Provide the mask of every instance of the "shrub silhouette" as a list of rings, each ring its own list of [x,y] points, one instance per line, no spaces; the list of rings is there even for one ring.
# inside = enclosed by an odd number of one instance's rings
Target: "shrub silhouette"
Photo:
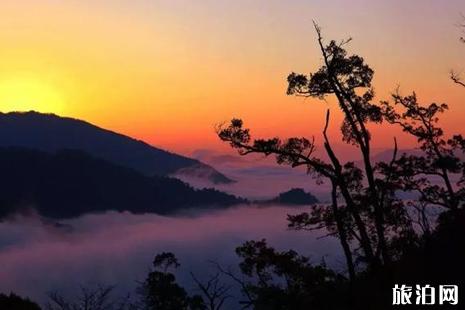
[[[13,293],[11,293],[8,295],[2,293],[1,295],[0,293],[0,309],[11,310],[40,310],[41,308],[35,303],[26,298],[23,298]]]

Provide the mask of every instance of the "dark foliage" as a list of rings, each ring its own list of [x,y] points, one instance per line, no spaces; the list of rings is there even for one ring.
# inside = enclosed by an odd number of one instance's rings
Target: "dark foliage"
[[[239,266],[241,271],[247,278],[242,284],[242,291],[246,299],[243,303],[255,309],[279,310],[284,309],[294,310],[305,309],[338,309],[348,301],[343,298],[335,299],[330,296],[343,296],[342,291],[347,289],[345,280],[323,265],[315,266],[310,264],[308,258],[301,256],[293,250],[280,252],[267,245],[266,240],[248,241],[236,249],[236,253],[242,260]]]
[[[372,102],[374,95],[371,84],[374,73],[361,56],[348,54],[344,47],[350,40],[340,42],[332,41],[325,45],[319,27],[315,25],[319,45],[323,58],[323,64],[316,72],[309,75],[291,73],[288,78],[288,94],[307,97],[314,97],[322,99],[330,95],[335,95],[344,118],[341,128],[342,140],[359,148],[363,164],[361,169],[352,162],[342,163],[333,150],[327,132],[330,118],[329,109],[326,118],[326,125],[323,131],[324,147],[330,161],[328,162],[314,156],[314,139],[298,138],[290,138],[284,141],[278,138],[252,140],[249,129],[243,128],[243,121],[236,119],[232,120],[230,125],[218,128],[218,134],[221,139],[237,149],[242,156],[251,153],[274,154],[279,164],[287,164],[293,167],[305,166],[309,172],[321,180],[326,179],[332,186],[332,204],[318,207],[317,211],[290,218],[290,228],[305,229],[307,225],[319,227],[328,226],[340,240],[346,256],[350,277],[355,275],[355,261],[352,255],[356,254],[358,260],[371,268],[376,268],[391,261],[391,255],[388,250],[388,243],[400,233],[396,228],[411,229],[402,225],[407,215],[402,213],[403,208],[391,208],[392,205],[401,203],[394,197],[394,190],[385,184],[389,176],[378,177],[375,173],[375,168],[371,160],[370,134],[366,124],[370,122],[380,123],[383,119],[382,110],[380,106]],[[357,252],[350,248],[349,242],[358,242]],[[306,221],[298,223],[294,222],[302,219]]]
[[[209,277],[206,281],[202,282],[191,271],[191,276],[197,287],[197,289],[201,294],[206,310],[222,310],[226,300],[232,297],[229,293],[231,286],[223,284],[221,280],[221,273],[219,272]]]
[[[165,214],[181,209],[196,207],[223,207],[245,201],[234,196],[212,189],[196,190],[179,180],[166,177],[147,177],[133,170],[119,166],[103,160],[97,159],[79,151],[60,151],[55,154],[51,154],[33,150],[14,148],[0,149],[0,168],[2,175],[0,182],[0,217],[19,211],[23,208],[33,207],[43,216],[54,218],[64,218],[77,216],[90,212],[102,212],[107,210],[128,211],[136,213],[149,212]]]
[[[390,265],[377,272],[364,272],[359,274],[357,279],[353,284],[353,309],[392,309],[392,289],[395,284],[404,284],[413,286],[430,284],[435,287],[445,284],[453,284],[462,287],[465,283],[465,268],[463,264],[465,259],[465,214],[463,209],[457,212],[451,211],[444,212],[439,219],[438,225],[432,234],[423,239],[417,244],[406,249],[401,257]],[[443,305],[437,307],[429,306],[433,309],[458,309],[461,307]],[[463,291],[459,289],[459,306],[465,295]],[[419,309],[419,306],[407,307]]]
[[[114,287],[110,286],[98,286],[94,288],[81,287],[80,291],[76,297],[75,295],[75,300],[70,301],[57,292],[48,293],[49,301],[45,306],[45,310],[138,310],[137,305],[130,303],[129,296],[126,298],[114,298],[113,293]]]
[[[185,289],[177,283],[175,275],[168,271],[171,269],[176,270],[180,265],[173,253],[165,252],[155,256],[153,264],[153,269],[149,274],[147,278],[143,283],[140,289],[141,301],[141,308],[148,310],[196,310],[207,309],[201,296],[197,295],[189,296]]]
[[[5,310],[41,310],[41,308],[35,303],[26,298],[21,297],[13,293],[11,293],[8,295],[1,293],[0,294],[0,309]]]
[[[318,42],[324,63],[313,73],[308,75],[292,73],[288,76],[288,94],[323,99],[330,95],[335,96],[344,118],[341,127],[342,141],[358,147],[362,161],[360,167],[351,161],[343,163],[333,149],[327,131],[330,120],[329,109],[326,116],[326,124],[322,132],[324,149],[329,160],[325,161],[314,156],[314,139],[294,138],[252,139],[250,130],[244,127],[242,120],[234,118],[229,125],[218,127],[218,138],[228,143],[242,155],[253,153],[276,156],[276,162],[294,167],[303,166],[321,182],[326,181],[331,185],[331,203],[313,206],[310,212],[288,216],[289,228],[299,230],[326,229],[330,235],[338,238],[346,258],[349,290],[347,308],[364,309],[385,309],[392,302],[386,299],[395,281],[411,283],[415,280],[435,281],[441,273],[450,281],[463,279],[463,265],[454,257],[464,257],[456,252],[465,247],[462,238],[453,239],[454,234],[464,234],[460,231],[465,224],[462,213],[465,199],[465,164],[458,154],[465,151],[465,140],[460,134],[447,138],[438,124],[439,115],[447,110],[447,105],[434,103],[427,105],[418,104],[415,94],[404,97],[395,92],[391,101],[373,102],[374,94],[371,83],[374,72],[360,56],[347,53],[345,46],[350,40],[325,43],[319,27],[315,24]],[[395,138],[391,161],[375,163],[371,157],[371,137],[367,124],[382,122],[401,127],[405,132],[417,139],[422,155],[399,155]],[[430,212],[439,208],[442,212],[438,226],[435,231]],[[261,250],[263,243],[247,244],[247,255],[256,255],[254,251]],[[398,192],[416,193],[419,199],[405,200],[399,198]],[[452,175],[461,175],[460,180],[454,184]],[[255,266],[249,259],[248,267]],[[437,266],[438,262],[444,262],[444,266]],[[250,275],[250,269],[242,270]],[[440,272],[430,272],[430,268]],[[270,275],[265,273],[265,279]]]

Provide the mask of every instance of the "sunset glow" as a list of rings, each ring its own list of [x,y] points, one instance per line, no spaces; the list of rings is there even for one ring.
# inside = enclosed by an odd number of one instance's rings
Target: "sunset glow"
[[[224,148],[213,132],[214,125],[234,117],[242,117],[257,135],[306,136],[319,135],[323,126],[325,109],[334,106],[331,99],[327,102],[286,96],[286,75],[291,72],[312,72],[321,62],[311,21],[315,19],[322,25],[326,39],[341,39],[353,36],[350,51],[362,55],[375,71],[374,85],[378,100],[389,98],[389,93],[399,85],[405,94],[415,89],[421,101],[447,102],[453,111],[444,118],[447,129],[459,131],[465,109],[461,102],[462,90],[451,83],[447,73],[452,69],[463,70],[464,45],[459,42],[460,32],[455,25],[465,8],[462,1],[353,1],[350,6],[342,5],[344,1],[294,1],[292,6],[280,1],[206,1],[203,5],[190,1],[62,1],[50,0],[40,2],[24,0],[20,1],[1,1],[0,9],[0,111],[35,110],[79,118],[177,152],[186,153],[199,148]],[[340,116],[334,111],[330,128],[334,136],[338,134]],[[381,146],[389,145],[397,131],[393,131]],[[373,128],[374,134],[385,129]],[[416,9],[421,2],[423,10]]]
[[[465,240],[465,0],[0,0],[0,261],[0,310],[56,310],[60,309],[153,310],[372,309],[387,310],[399,304],[418,309],[425,305],[463,308]]]
[[[63,112],[64,104],[64,99],[59,90],[50,85],[45,84],[38,78],[32,78],[18,77],[0,81],[0,103],[2,112],[19,111],[28,111],[32,110],[40,112],[53,113],[59,114]]]

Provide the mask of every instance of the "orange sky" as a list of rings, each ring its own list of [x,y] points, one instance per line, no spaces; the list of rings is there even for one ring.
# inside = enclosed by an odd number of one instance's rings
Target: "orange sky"
[[[317,68],[320,59],[311,22],[313,18],[322,25],[325,37],[339,39],[352,36],[351,50],[362,55],[375,70],[375,87],[379,99],[385,99],[399,84],[405,93],[415,89],[422,101],[445,101],[453,110],[443,120],[448,131],[463,132],[465,90],[452,84],[447,73],[452,68],[465,71],[465,45],[459,42],[460,31],[454,24],[460,21],[460,12],[465,12],[464,1],[309,1],[275,1],[271,0],[243,1],[116,0],[110,1],[75,0],[11,1],[2,0],[0,6],[0,111],[36,110],[84,119],[101,126],[133,136],[174,151],[185,153],[200,148],[222,148],[213,131],[214,124],[239,116],[259,135],[320,135],[325,109],[335,105],[312,99],[292,98],[285,95],[287,73],[292,71],[309,72]],[[376,146],[389,146],[396,131],[375,130],[375,136],[388,139],[378,139]],[[339,126],[335,112],[332,128],[335,133]]]

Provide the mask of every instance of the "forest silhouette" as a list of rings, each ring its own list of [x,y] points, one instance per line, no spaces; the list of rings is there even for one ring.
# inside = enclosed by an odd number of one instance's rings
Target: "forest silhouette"
[[[40,215],[53,219],[59,219],[75,217],[91,212],[95,213],[113,210],[120,212],[170,214],[183,210],[202,207],[215,209],[222,208],[246,202],[246,200],[211,188],[205,189],[195,189],[189,185],[175,178],[163,176],[146,176],[135,170],[90,155],[78,150],[62,150],[52,154],[32,149],[18,148],[0,148],[0,168],[4,177],[0,181],[0,219],[16,213],[27,212],[32,208]]]
[[[445,103],[420,104],[415,93],[403,95],[397,90],[388,101],[375,102],[372,84],[374,72],[361,56],[348,54],[346,48],[351,40],[325,42],[319,25],[315,24],[317,39],[323,61],[322,65],[310,75],[291,73],[288,77],[287,95],[323,99],[333,95],[344,118],[340,127],[343,141],[358,148],[363,163],[343,162],[333,148],[327,129],[331,121],[331,112],[327,111],[325,125],[321,133],[327,160],[314,156],[315,140],[300,137],[288,138],[255,139],[239,118],[217,128],[218,137],[244,156],[255,153],[276,157],[276,163],[293,167],[305,167],[309,175],[320,181],[331,183],[331,203],[312,206],[308,212],[288,216],[288,228],[294,230],[325,230],[328,235],[338,239],[345,258],[345,270],[334,270],[322,263],[316,264],[293,250],[279,251],[269,246],[266,240],[249,240],[235,249],[240,261],[238,274],[214,261],[217,272],[205,283],[192,274],[192,281],[199,289],[199,294],[190,294],[176,281],[175,270],[181,266],[173,253],[161,253],[155,256],[152,269],[139,287],[137,303],[108,303],[108,294],[83,294],[80,301],[101,296],[93,308],[86,308],[79,303],[68,302],[58,295],[52,296],[48,309],[206,309],[213,310],[224,309],[225,301],[234,298],[230,293],[232,288],[221,281],[227,279],[236,285],[242,296],[234,301],[237,309],[392,309],[392,289],[395,284],[453,284],[463,288],[465,253],[465,163],[462,158],[465,151],[465,138],[460,134],[446,136],[439,124],[439,117],[449,109]],[[394,138],[391,160],[386,162],[372,162],[372,138],[367,126],[372,123],[400,128],[415,139],[422,154],[406,154],[400,152]],[[0,302],[11,302],[19,297],[5,295],[0,298]],[[16,309],[36,309],[23,300]],[[398,193],[412,193],[412,199],[401,199]]]

